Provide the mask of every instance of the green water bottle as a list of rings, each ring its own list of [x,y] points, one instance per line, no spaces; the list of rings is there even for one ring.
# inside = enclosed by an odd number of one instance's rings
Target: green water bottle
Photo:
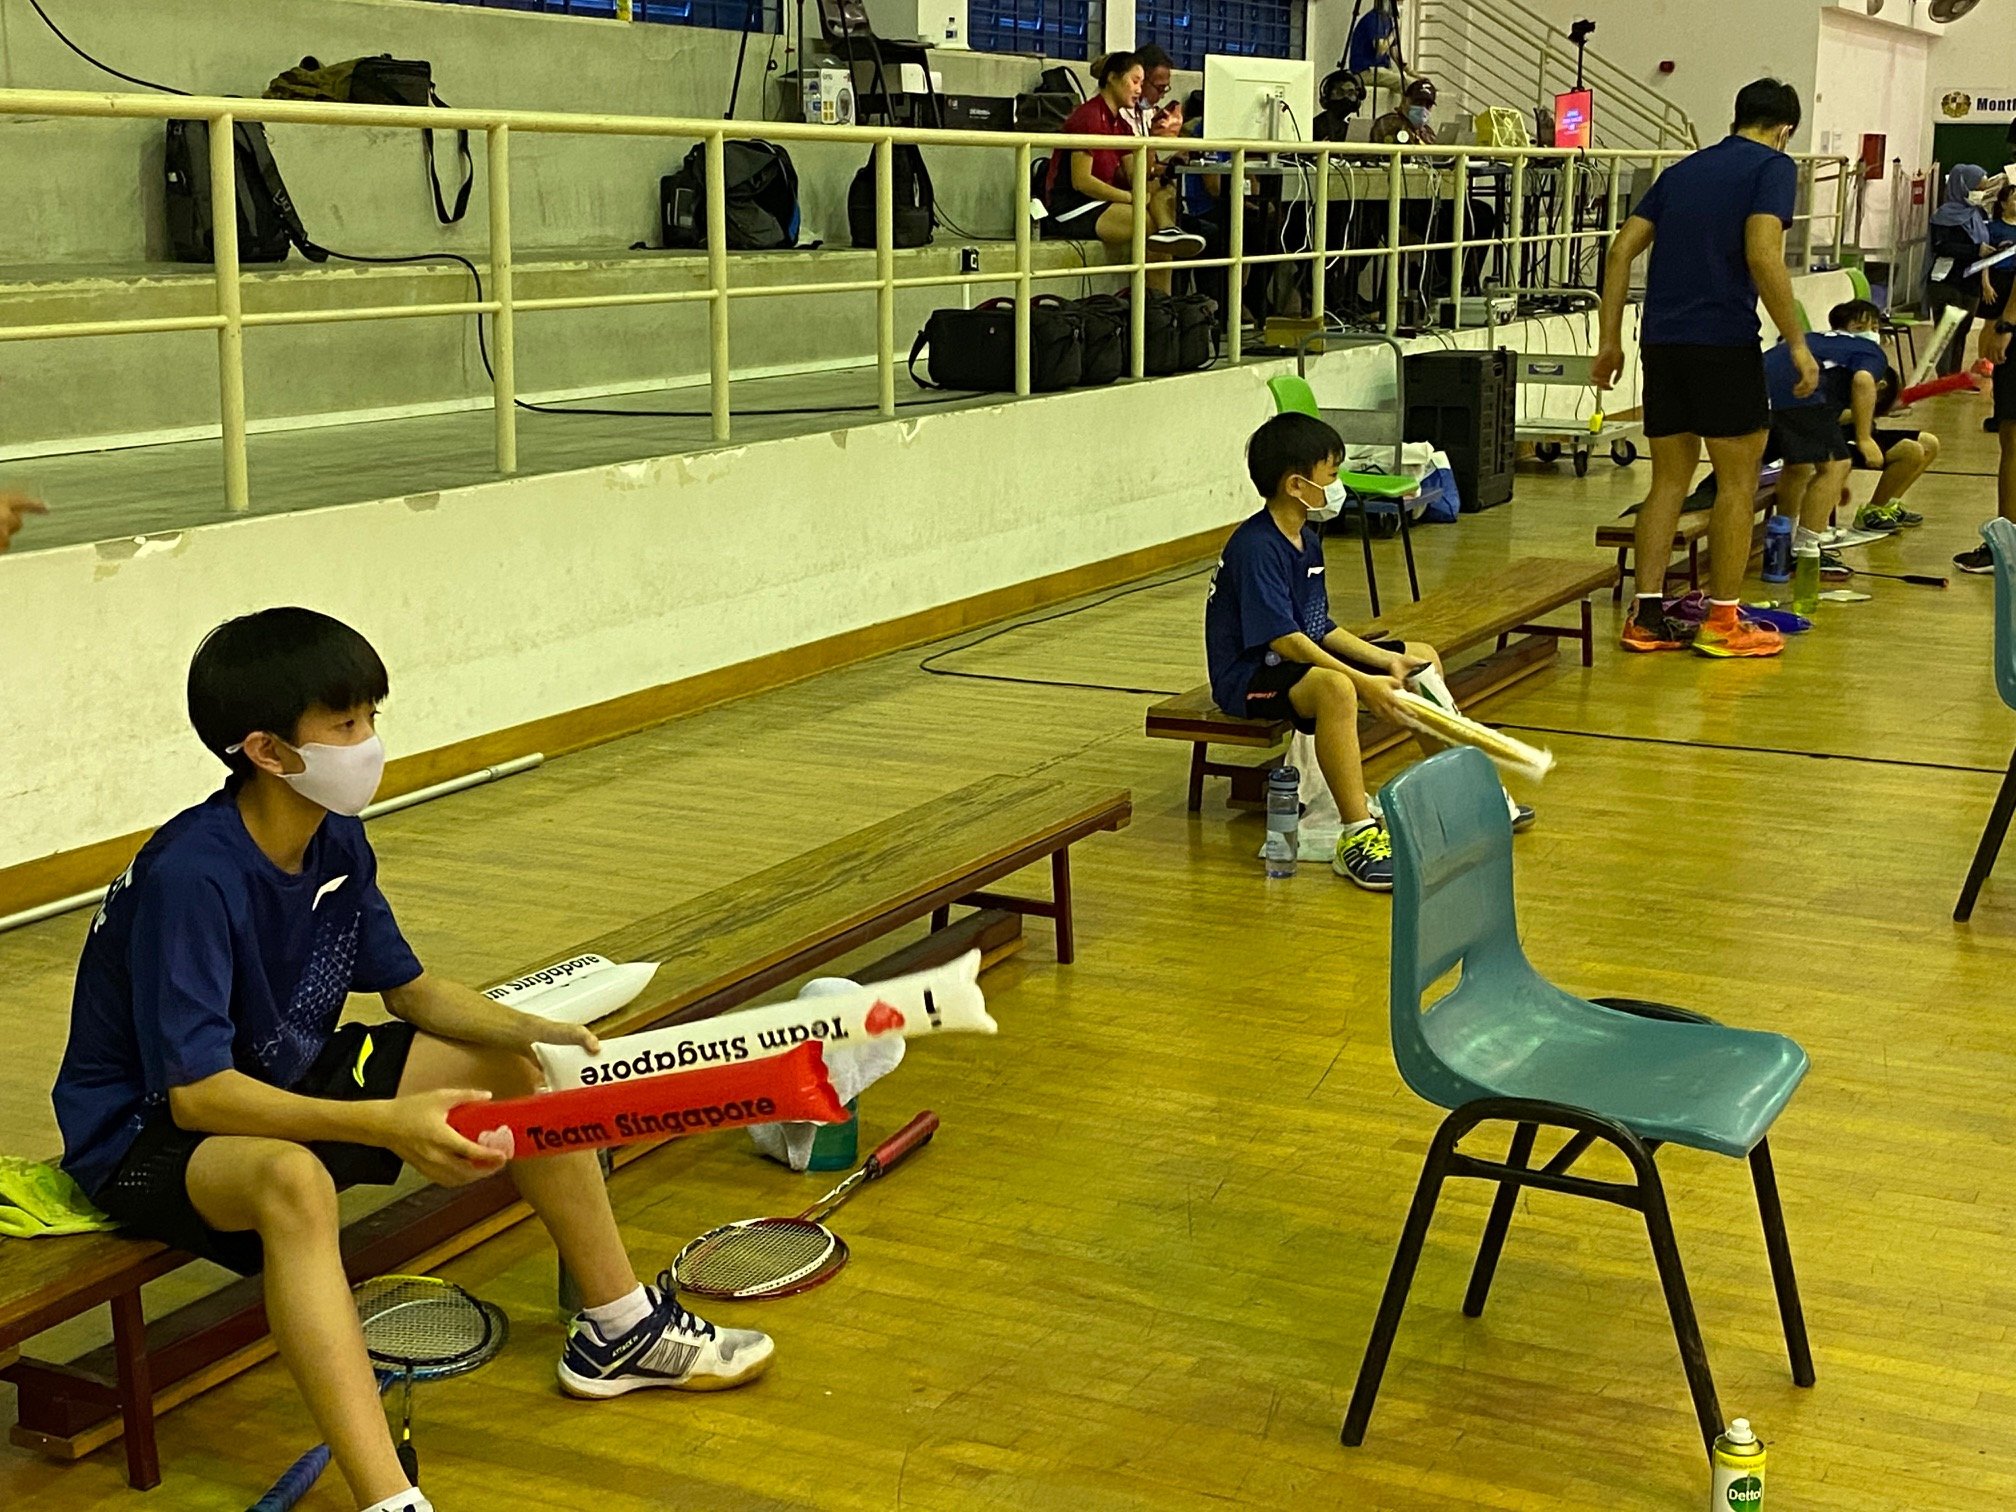
[[[1821,551],[1818,534],[1802,527],[1795,536],[1792,582],[1792,606],[1795,613],[1810,618],[1817,611],[1820,587]]]

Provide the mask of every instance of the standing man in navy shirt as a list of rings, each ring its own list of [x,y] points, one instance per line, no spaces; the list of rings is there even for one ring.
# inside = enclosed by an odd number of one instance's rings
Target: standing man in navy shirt
[[[1748,85],[1738,94],[1730,136],[1666,169],[1620,228],[1607,257],[1595,382],[1607,390],[1623,372],[1622,323],[1633,263],[1651,250],[1642,324],[1643,412],[1654,472],[1649,496],[1638,514],[1636,536],[1637,597],[1622,639],[1625,650],[1676,650],[1688,643],[1663,613],[1664,582],[1674,531],[1705,440],[1718,487],[1710,535],[1710,613],[1691,643],[1696,651],[1715,657],[1763,657],[1782,651],[1782,635],[1738,618],[1739,593],[1748,561],[1758,474],[1771,421],[1756,305],[1760,298],[1787,345],[1798,399],[1813,395],[1820,377],[1799,322],[1784,257],[1784,234],[1795,212],[1797,172],[1785,150],[1801,119],[1800,99],[1792,86],[1768,78]]]

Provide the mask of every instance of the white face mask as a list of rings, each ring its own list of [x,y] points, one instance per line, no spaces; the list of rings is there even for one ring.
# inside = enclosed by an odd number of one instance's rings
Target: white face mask
[[[1340,514],[1348,495],[1347,488],[1341,480],[1334,480],[1323,488],[1324,502],[1317,506],[1307,506],[1309,520],[1317,522],[1326,522],[1335,518]]]
[[[302,796],[333,813],[356,817],[369,805],[381,784],[386,757],[381,739],[376,734],[355,745],[304,744],[294,748],[305,766],[301,773],[280,773],[282,780]]]
[[[1850,336],[1870,342],[1880,347],[1882,343],[1881,333],[1876,331],[1857,330],[1837,333]]]

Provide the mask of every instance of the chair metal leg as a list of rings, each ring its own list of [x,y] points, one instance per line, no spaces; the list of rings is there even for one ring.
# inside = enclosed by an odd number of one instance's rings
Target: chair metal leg
[[[1396,1252],[1341,1432],[1341,1443],[1352,1448],[1362,1444],[1398,1325],[1447,1171],[1447,1162],[1457,1140],[1450,1137],[1451,1121],[1445,1121],[1429,1150]]]
[[[1418,603],[1422,597],[1419,585],[1417,568],[1411,536],[1410,514],[1403,501],[1399,507],[1400,533],[1412,600]]]
[[[1462,1306],[1465,1315],[1473,1318],[1482,1317],[1490,1287],[1519,1194],[1519,1187],[1513,1181],[1499,1183],[1485,1227],[1469,1285]],[[1506,1162],[1509,1167],[1525,1167],[1529,1163],[1537,1133],[1537,1124],[1525,1122],[1515,1126]]]
[[[1372,618],[1377,619],[1381,611],[1369,519],[1369,510],[1364,500],[1357,498],[1365,570]]]
[[[1705,1450],[1712,1456],[1714,1443],[1722,1428],[1721,1409],[1680,1258],[1661,1179],[1649,1154],[1642,1160],[1634,1159],[1644,1217],[1659,1276],[1671,1318]]]
[[[1054,923],[1057,961],[1063,966],[1075,962],[1075,932],[1069,851],[1068,845],[1052,853]]]
[[[2016,809],[2016,753],[2012,753],[2010,765],[1999,790],[1953,915],[1955,921],[1964,922],[1970,918],[1980,890],[1994,867]]]
[[[1749,1157],[1783,1330],[1785,1335],[1793,1378],[1800,1387],[1812,1387],[1816,1378],[1772,1161],[1766,1141],[1760,1141]]]

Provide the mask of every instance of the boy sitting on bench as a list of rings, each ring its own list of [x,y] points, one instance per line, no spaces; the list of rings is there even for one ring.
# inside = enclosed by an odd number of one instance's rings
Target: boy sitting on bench
[[[1798,376],[1791,348],[1783,342],[1766,354],[1764,363],[1772,420],[1768,449],[1784,464],[1773,506],[1794,522],[1793,555],[1821,553],[1820,538],[1843,494],[1854,456],[1859,455],[1866,465],[1879,466],[1883,458],[1870,429],[1876,411],[1877,380],[1887,368],[1881,346],[1854,333],[1837,331],[1809,336],[1807,346],[1822,370],[1815,390],[1801,399],[1796,392]],[[1842,424],[1843,409],[1850,412],[1847,425]]]
[[[444,1186],[468,1183],[504,1167],[503,1156],[458,1134],[445,1119],[457,1104],[540,1091],[534,1043],[597,1044],[588,1029],[527,1015],[422,970],[384,898],[360,814],[378,790],[385,756],[374,723],[389,680],[377,652],[351,627],[306,608],[274,608],[227,622],[202,641],[189,671],[188,712],[200,740],[229,770],[223,788],[161,826],[110,890],[89,931],[77,974],[69,1040],[53,1094],[67,1171],[121,1227],[249,1274],[263,1269],[266,1310],[280,1352],[358,1505],[370,1512],[432,1512],[397,1459],[339,1251],[338,1184],[392,1184],[404,1163]],[[772,1341],[760,1332],[715,1327],[682,1309],[662,1275],[656,1289],[637,1281],[592,1151],[511,1164],[513,1181],[549,1231],[583,1295],[557,1373],[569,1395],[606,1399],[643,1387],[716,1390],[755,1378],[771,1360]],[[350,992],[381,994],[392,1023],[338,1025]]]
[[[1876,428],[1871,433],[1880,457],[1873,463],[1857,444],[1850,461],[1855,470],[1878,470],[1880,475],[1870,499],[1854,516],[1856,529],[1886,533],[1923,524],[1923,516],[1904,507],[1907,491],[1930,469],[1941,453],[1940,437],[1928,431],[1902,427]],[[1871,343],[1879,343],[1884,312],[1867,300],[1853,300],[1836,306],[1830,313],[1830,324],[1835,332],[1851,334]],[[1894,370],[1889,369],[1877,380],[1876,417],[1885,417],[1895,405],[1899,384]],[[1854,442],[1853,419],[1844,420],[1844,429]]]
[[[1204,631],[1213,698],[1220,710],[1240,718],[1287,719],[1316,742],[1317,762],[1345,824],[1332,866],[1335,873],[1370,891],[1393,890],[1391,841],[1373,816],[1363,778],[1358,733],[1359,708],[1398,724],[1392,693],[1423,666],[1441,667],[1433,646],[1389,640],[1369,642],[1338,627],[1329,612],[1320,524],[1340,513],[1346,488],[1336,477],[1346,447],[1332,427],[1311,416],[1287,412],[1267,421],[1250,439],[1247,450],[1248,475],[1266,505],[1235,530],[1223,549],[1207,600]],[[1532,811],[1507,799],[1516,829],[1532,823]],[[1417,736],[1426,751],[1439,748]]]

